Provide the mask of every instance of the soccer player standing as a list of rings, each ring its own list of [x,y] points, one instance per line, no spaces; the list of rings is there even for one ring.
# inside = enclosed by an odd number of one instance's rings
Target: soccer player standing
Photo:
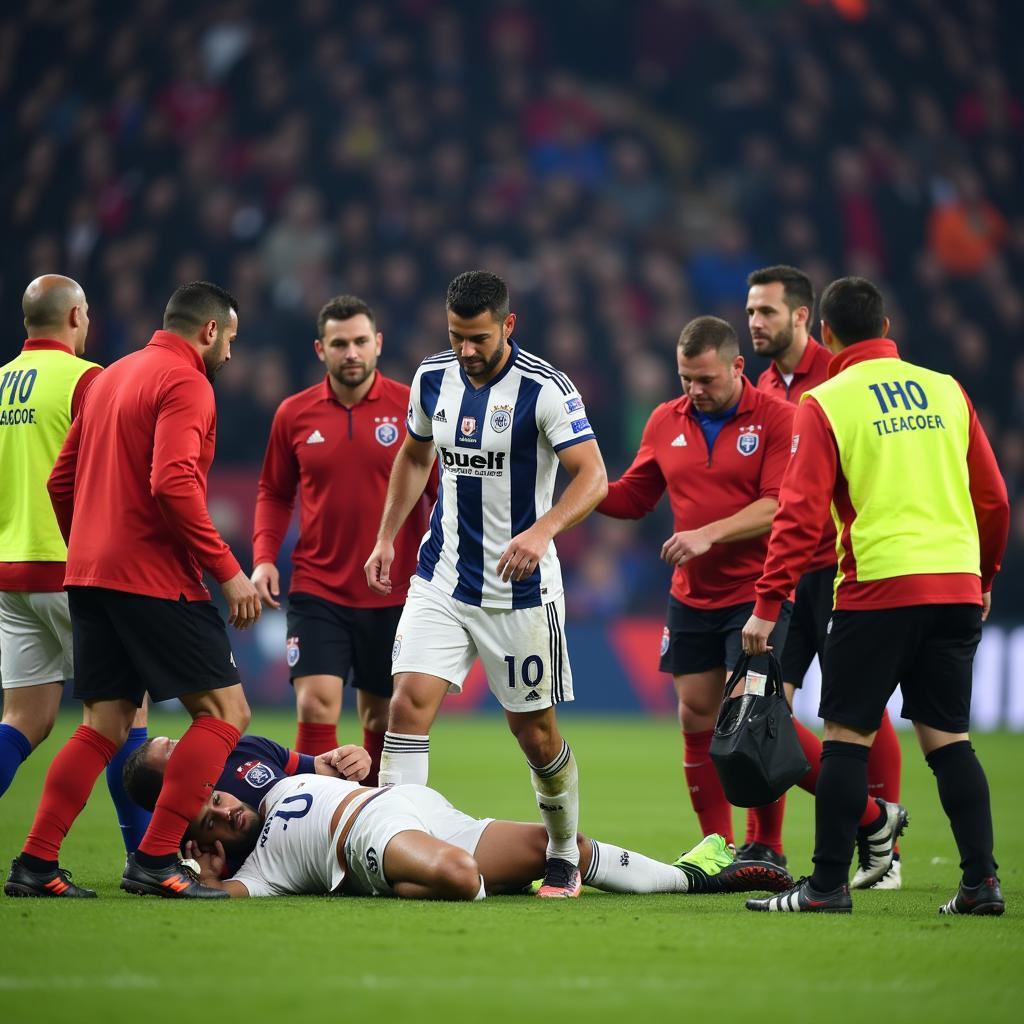
[[[677,363],[684,396],[656,407],[647,422],[635,460],[619,480],[612,483],[597,511],[618,518],[640,518],[652,510],[667,489],[677,530],[662,546],[661,557],[674,568],[667,619],[661,646],[661,670],[673,674],[684,741],[684,768],[692,803],[705,835],[718,832],[732,842],[732,812],[710,757],[710,747],[727,677],[741,657],[740,631],[754,605],[754,585],[762,570],[767,538],[791,444],[792,407],[756,389],[743,375],[744,362],[734,329],[722,319],[706,316],[690,321],[682,330],[677,347]],[[746,859],[782,864],[780,837],[768,833],[768,824],[782,828],[776,804],[755,809],[763,845],[743,852]],[[790,606],[785,604],[770,642],[777,653],[783,649]],[[763,657],[750,666],[755,671],[766,671]]]
[[[821,300],[822,339],[833,355],[828,380],[803,397],[794,425],[794,454],[785,476],[755,610],[742,632],[745,650],[763,652],[782,601],[813,556],[821,523],[831,504],[837,523],[840,548],[835,603],[825,651],[820,713],[826,724],[816,798],[816,835],[813,875],[777,898],[747,901],[749,910],[795,912],[849,912],[852,908],[847,882],[859,817],[866,796],[868,752],[888,700],[899,684],[903,695],[903,716],[913,721],[959,849],[963,874],[959,892],[939,910],[948,914],[1001,914],[1004,907],[993,854],[993,833],[988,784],[968,735],[973,661],[1008,534],[1009,508],[1006,489],[987,438],[966,394],[953,378],[900,360],[878,288],[862,278],[848,277],[830,283]]]
[[[67,550],[46,489],[47,479],[85,394],[102,368],[83,359],[89,326],[88,301],[76,281],[59,275],[45,275],[29,283],[22,300],[27,338],[20,355],[0,369],[0,472],[7,483],[0,491],[0,672],[4,688],[3,719],[0,725],[0,796],[8,789],[20,764],[49,734],[55,721],[65,681],[73,676],[71,621],[64,586]],[[106,775],[128,853],[136,848],[150,818],[123,793],[120,757]],[[125,756],[146,739],[146,711],[140,708],[124,750]]]
[[[780,265],[756,270],[748,276],[747,316],[753,347],[758,355],[770,357],[773,363],[758,377],[758,388],[796,405],[804,393],[826,380],[832,354],[807,332],[814,307],[813,285],[807,275],[795,267]],[[822,661],[828,621],[831,616],[837,563],[835,526],[828,516],[816,551],[797,585],[793,612],[781,660],[785,691],[790,704],[816,654]],[[889,828],[889,818],[898,815],[901,768],[901,747],[888,713],[884,712],[868,760],[869,800],[861,818],[860,849],[862,862],[851,886],[896,889],[901,887],[901,864],[896,852],[888,872],[877,880],[877,853],[888,845],[879,833]],[[811,769],[798,785],[813,795],[820,767],[821,740],[803,724],[794,720],[801,746]],[[759,841],[752,815],[748,819],[748,841]],[[780,836],[785,799],[777,803]],[[892,808],[875,803],[878,797]]]
[[[429,504],[421,500],[396,537],[395,584],[390,594],[368,593],[363,567],[384,503],[391,468],[403,434],[410,388],[383,376],[376,368],[383,341],[370,306],[354,296],[339,296],[326,303],[319,313],[315,352],[328,371],[324,381],[284,400],[275,415],[260,477],[255,516],[252,580],[266,607],[279,608],[280,578],[275,563],[292,514],[297,489],[300,497],[300,533],[292,556],[293,570],[288,606],[286,657],[295,691],[298,725],[296,750],[313,756],[338,747],[336,731],[346,676],[357,691],[357,708],[363,731],[363,744],[374,762],[366,784],[376,785],[392,690],[391,653],[398,621],[415,565],[417,547],[426,529]]]
[[[555,705],[573,699],[571,671],[566,651],[562,578],[553,538],[587,516],[607,491],[604,464],[580,396],[568,378],[511,340],[516,322],[505,283],[494,274],[474,270],[457,276],[447,288],[447,313],[451,351],[424,359],[413,380],[406,442],[396,457],[376,545],[365,566],[368,583],[377,594],[390,592],[396,533],[422,492],[436,457],[440,463],[440,488],[394,643],[395,689],[381,767],[381,783],[427,783],[429,730],[447,690],[456,693],[478,654],[489,683],[528,762],[540,810],[549,838],[542,897],[576,897],[581,886],[577,845],[578,785],[576,759],[559,732]],[[551,504],[559,462],[572,478],[557,503]]]
[[[204,568],[220,583],[229,608],[229,622],[243,629],[260,615],[259,595],[210,521],[206,505],[206,478],[214,454],[216,413],[211,379],[227,359],[238,328],[237,303],[225,290],[203,281],[179,287],[167,304],[163,327],[144,348],[115,362],[97,378],[69,432],[48,484],[56,519],[69,546],[66,577],[73,630],[76,697],[84,702],[83,723],[57,754],[49,770],[39,808],[21,855],[14,861],[4,889],[10,896],[94,897],[96,892],[75,885],[58,865],[60,844],[87,801],[95,780],[125,742],[135,713],[147,691],[156,700],[179,698],[194,718],[168,762],[164,787],[137,852],[129,855],[120,886],[128,891],[180,898],[217,897],[177,860],[181,837],[249,721],[249,711],[224,626],[201,579]]]

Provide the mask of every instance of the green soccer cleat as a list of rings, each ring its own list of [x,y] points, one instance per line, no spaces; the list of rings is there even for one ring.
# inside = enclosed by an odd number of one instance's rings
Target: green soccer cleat
[[[793,884],[792,876],[785,869],[767,861],[736,861],[734,852],[728,845],[724,837],[718,834],[710,834],[691,850],[684,853],[672,864],[688,878],[690,893],[711,894],[758,891],[783,892]]]

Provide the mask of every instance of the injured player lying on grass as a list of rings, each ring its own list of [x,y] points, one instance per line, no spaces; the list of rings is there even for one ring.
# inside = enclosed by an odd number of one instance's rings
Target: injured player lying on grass
[[[311,894],[395,896],[414,899],[475,900],[487,895],[522,893],[544,873],[548,835],[543,825],[473,818],[453,807],[438,791],[417,784],[370,789],[344,779],[298,774],[273,785],[257,809],[220,790],[215,790],[189,830],[185,853],[200,863],[202,881],[238,897]],[[767,862],[737,861],[721,836],[710,836],[670,865],[615,846],[578,836],[583,883],[606,891],[635,894],[660,892],[721,893],[761,890],[782,891],[793,883],[787,872]],[[220,879],[229,853],[233,862],[247,849],[251,851],[231,878]]]

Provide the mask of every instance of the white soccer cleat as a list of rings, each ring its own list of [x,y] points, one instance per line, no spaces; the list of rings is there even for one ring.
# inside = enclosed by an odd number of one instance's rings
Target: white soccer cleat
[[[859,829],[857,835],[859,866],[850,885],[851,889],[865,889],[873,886],[889,873],[894,863],[894,848],[900,836],[908,825],[909,818],[906,809],[901,805],[876,798],[876,802],[884,815],[882,822],[872,831]],[[885,888],[900,888],[896,885]]]
[[[897,890],[902,888],[901,862],[898,853],[894,858],[889,871],[869,888],[877,890]]]

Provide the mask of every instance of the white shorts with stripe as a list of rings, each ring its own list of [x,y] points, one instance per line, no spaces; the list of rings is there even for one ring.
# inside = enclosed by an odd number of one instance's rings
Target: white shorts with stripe
[[[401,832],[414,831],[426,833],[473,855],[484,831],[494,818],[476,819],[452,806],[442,794],[425,786],[408,784],[391,787],[380,797],[369,802],[359,813],[346,840],[345,857],[348,868],[345,891],[353,895],[393,895],[393,891],[384,874],[383,866],[385,850],[392,839]]]
[[[67,594],[61,591],[37,593],[0,590],[0,678],[4,690],[63,681],[73,678],[73,648],[71,624]]]
[[[573,699],[572,679],[564,630],[564,600],[560,597],[544,605],[522,609],[499,609],[479,607],[459,602],[420,577],[414,576],[394,640],[392,673],[414,672],[434,675],[448,682],[448,693],[457,694],[478,655],[482,661],[491,691],[506,711],[531,712]]]

